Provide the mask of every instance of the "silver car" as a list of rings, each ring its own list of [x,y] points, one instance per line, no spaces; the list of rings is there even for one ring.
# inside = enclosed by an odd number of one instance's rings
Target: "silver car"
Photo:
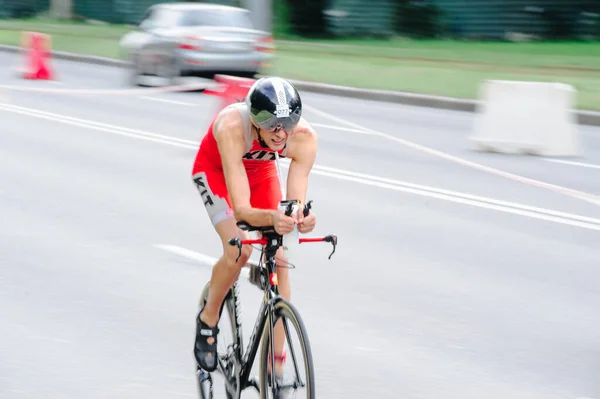
[[[227,74],[246,77],[254,77],[274,56],[274,44],[272,36],[268,33],[254,28],[249,15],[249,11],[243,8],[204,3],[162,3],[149,7],[137,29],[124,35],[120,42],[120,47],[124,58],[130,61],[132,66],[132,77],[137,84],[139,76],[144,75],[160,76],[172,83],[180,76],[199,76],[211,78],[216,74]]]

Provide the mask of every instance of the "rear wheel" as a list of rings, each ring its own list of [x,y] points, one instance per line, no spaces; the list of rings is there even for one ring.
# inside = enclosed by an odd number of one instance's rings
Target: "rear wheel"
[[[233,292],[237,287],[237,283],[227,295],[220,310],[220,315],[218,325],[220,331],[217,337],[217,350],[218,366],[215,372],[223,375],[225,382],[224,387],[225,397],[228,399],[240,399],[239,369],[235,351],[235,345],[237,338],[235,307]],[[197,373],[198,391],[200,399],[212,399],[215,397],[213,391],[213,373],[209,373],[197,367]],[[208,297],[209,283],[207,283],[203,290],[200,301],[200,308],[204,304]],[[227,386],[227,382],[234,387],[230,392]],[[227,309],[224,315],[223,309]]]
[[[311,348],[306,328],[296,308],[288,302],[282,299],[274,305],[274,314],[273,327],[282,322],[285,337],[284,350],[286,354],[286,360],[282,377],[275,379],[271,374],[273,363],[271,359],[272,348],[269,321],[267,320],[263,336],[260,358],[261,363],[260,370],[260,379],[259,383],[261,399],[287,397],[292,397],[312,399],[315,397],[315,383],[314,368]],[[296,332],[298,343],[294,344],[292,331]],[[301,389],[300,393],[288,394],[290,390],[295,391]],[[301,376],[303,371],[306,377]],[[307,394],[301,393],[303,389]],[[299,363],[302,358],[303,362]]]

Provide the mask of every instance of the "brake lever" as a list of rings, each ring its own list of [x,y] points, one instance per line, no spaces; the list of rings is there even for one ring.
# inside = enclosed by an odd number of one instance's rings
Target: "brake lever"
[[[236,259],[236,264],[241,256],[242,248],[242,246],[240,238],[233,238],[229,240],[228,243],[233,246],[237,246],[238,248],[238,255]]]
[[[293,211],[293,202],[290,202],[286,207],[285,215],[290,217]]]
[[[331,259],[336,250],[337,242],[337,236],[333,234],[326,236],[324,239],[325,242],[331,242],[333,246],[333,250],[331,254],[329,255],[328,259]]]
[[[312,206],[312,200],[311,200],[309,201],[308,201],[304,208],[303,214],[305,218],[306,217],[307,217]]]

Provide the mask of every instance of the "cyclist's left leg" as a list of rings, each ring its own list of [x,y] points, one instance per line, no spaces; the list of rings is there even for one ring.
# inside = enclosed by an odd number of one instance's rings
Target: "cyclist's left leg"
[[[264,209],[278,209],[282,196],[279,180],[274,165],[269,165],[274,167],[265,168],[258,175],[249,174],[249,178],[251,183],[251,206]],[[288,270],[287,259],[281,246],[276,253],[277,274],[278,286],[280,295],[285,299],[291,301],[291,288]],[[279,320],[274,328],[275,359],[276,373],[279,374],[283,363],[283,352],[285,341],[285,332],[282,324]]]

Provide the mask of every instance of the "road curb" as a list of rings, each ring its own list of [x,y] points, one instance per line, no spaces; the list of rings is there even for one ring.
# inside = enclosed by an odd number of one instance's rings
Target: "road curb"
[[[468,112],[475,112],[480,102],[475,100],[401,92],[394,91],[362,89],[321,83],[292,80],[290,81],[300,90],[315,93],[334,95],[343,97],[386,102],[407,105]],[[125,67],[129,65],[127,61],[105,57],[94,56],[58,51],[52,51],[53,58],[59,59],[115,67]],[[579,125],[600,126],[600,112],[576,110],[574,112]],[[14,53],[20,52],[21,48],[17,46],[0,45],[0,51]]]
[[[105,57],[93,56],[60,51],[52,51],[52,57],[57,59],[80,62],[85,63],[91,64],[108,66],[125,67],[129,65],[127,61]],[[0,45],[0,51],[12,53],[18,53],[22,51],[21,47],[5,45]]]
[[[327,94],[359,99],[388,102],[401,104],[470,112],[475,112],[478,102],[475,100],[467,100],[448,97],[436,96],[392,91],[363,89],[319,83],[290,80],[298,89],[315,93]]]

